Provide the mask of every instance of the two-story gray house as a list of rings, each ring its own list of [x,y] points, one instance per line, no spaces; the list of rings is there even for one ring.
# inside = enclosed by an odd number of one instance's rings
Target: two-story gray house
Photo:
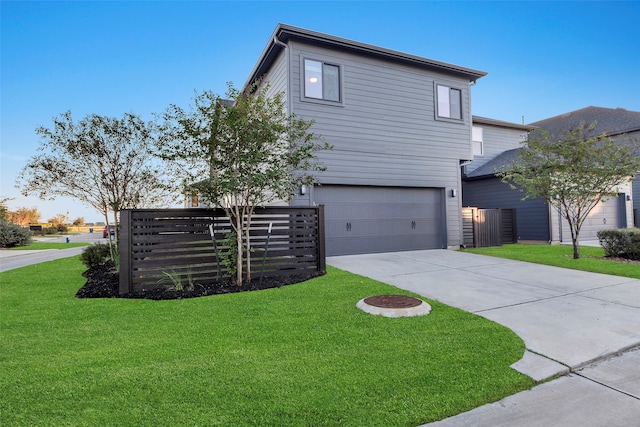
[[[462,241],[460,166],[473,158],[470,88],[485,72],[290,26],[279,24],[275,30],[249,77],[245,87],[261,79],[275,92],[285,92],[288,112],[316,122],[311,130],[333,145],[334,149],[318,154],[328,171],[318,175],[320,185],[302,189],[292,205],[325,205],[326,243],[327,255],[334,255],[439,248],[458,248]]]

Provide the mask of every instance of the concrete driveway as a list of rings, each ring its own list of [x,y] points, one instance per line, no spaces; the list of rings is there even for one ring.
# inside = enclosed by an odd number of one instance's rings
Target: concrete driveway
[[[447,250],[420,251],[331,257],[326,260],[330,265],[383,282],[479,315],[510,328],[524,340],[526,348],[523,358],[512,367],[540,382],[556,375],[567,375],[501,401],[437,423],[444,426],[559,425],[601,426],[605,425],[640,426],[640,350],[640,295],[640,280],[584,272]]]

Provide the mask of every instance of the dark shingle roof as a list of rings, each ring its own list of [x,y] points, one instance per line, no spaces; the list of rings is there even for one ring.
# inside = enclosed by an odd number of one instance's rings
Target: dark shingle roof
[[[521,148],[514,149],[503,152],[491,160],[466,175],[467,179],[479,178],[488,176],[492,176],[499,172],[503,166],[513,163],[518,159],[518,153]]]
[[[548,131],[552,136],[559,135],[561,131],[565,131],[576,128],[582,120],[588,125],[597,120],[597,124],[593,134],[597,135],[606,132],[609,136],[613,136],[621,134],[640,130],[640,112],[635,112],[620,108],[614,109],[590,106],[585,108],[560,115],[539,121],[531,123],[531,125]]]
[[[619,108],[613,109],[591,106],[578,110],[532,123],[528,127],[547,130],[550,134],[552,140],[562,132],[576,128],[582,120],[588,125],[597,120],[593,134],[598,135],[604,132],[611,136],[640,131],[640,113]],[[494,175],[504,166],[512,163],[517,160],[519,148],[503,152],[483,165],[467,174],[466,179],[480,178]]]

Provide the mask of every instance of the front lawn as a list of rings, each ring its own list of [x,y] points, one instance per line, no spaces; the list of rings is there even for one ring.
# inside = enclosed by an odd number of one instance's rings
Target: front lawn
[[[640,264],[608,259],[604,258],[604,251],[601,247],[581,246],[580,250],[581,258],[576,260],[572,257],[574,247],[565,245],[552,245],[542,244],[538,245],[520,244],[508,244],[502,246],[482,248],[475,248],[463,249],[467,252],[517,260],[566,268],[632,278],[640,278]]]
[[[523,356],[524,342],[508,329],[475,315],[431,301],[433,312],[430,316],[392,319],[366,314],[355,307],[362,297],[385,293],[412,294],[372,280],[331,268],[326,276],[277,289],[171,301],[119,299],[77,299],[73,295],[85,282],[78,256],[0,273],[0,346],[0,422],[3,426],[32,425],[99,425],[156,426],[163,425],[276,426],[415,426],[450,416],[532,387],[534,381],[508,367]]]

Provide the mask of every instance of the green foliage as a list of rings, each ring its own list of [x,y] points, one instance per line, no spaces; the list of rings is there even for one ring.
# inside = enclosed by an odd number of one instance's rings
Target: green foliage
[[[71,112],[67,112],[55,118],[52,128],[40,127],[36,130],[42,140],[38,154],[30,159],[19,175],[18,181],[24,195],[34,195],[42,199],[54,199],[59,196],[71,197],[93,207],[106,218],[110,210],[117,218],[117,210],[131,208],[166,206],[177,197],[175,187],[164,173],[165,167],[154,157],[153,148],[160,138],[156,125],[152,122],[145,122],[140,117],[130,113],[125,113],[121,119],[91,114],[78,121],[73,120]]]
[[[613,257],[618,257],[636,260],[640,260],[640,229],[634,228],[636,229],[627,229],[605,230],[598,231],[597,235],[601,245],[604,249],[606,256]]]
[[[499,175],[514,188],[526,193],[525,198],[542,197],[566,219],[570,227],[574,250],[573,258],[579,258],[579,238],[581,227],[591,211],[601,200],[616,196],[620,185],[631,180],[640,168],[640,157],[635,154],[638,147],[637,141],[616,141],[605,133],[594,135],[595,122],[588,126],[583,121],[577,128],[562,132],[558,135],[550,135],[547,131],[539,130],[533,131],[526,144],[519,152],[517,161],[503,168]]]
[[[191,291],[193,290],[196,284],[191,271],[184,273],[173,270],[168,272],[162,271],[166,278],[159,281],[161,283],[168,279],[172,283],[171,288],[174,290],[180,291],[184,290]]]
[[[59,234],[59,231],[57,227],[53,227],[44,227],[43,229],[43,233],[47,235],[52,235]]]
[[[430,316],[396,319],[370,315],[355,308],[356,301],[367,296],[389,293],[409,293],[366,278],[329,268],[326,275],[308,282],[265,291],[239,293],[176,301],[74,298],[74,294],[85,282],[82,264],[74,257],[0,273],[2,367],[0,371],[2,425],[60,425],[131,426],[135,425],[304,426],[415,426],[463,412],[531,387],[534,381],[509,367],[523,356],[524,343],[513,331],[486,319],[433,301]]]
[[[165,115],[165,129],[167,136],[157,150],[163,158],[173,163],[175,170],[185,184],[187,194],[197,194],[208,203],[225,209],[236,234],[237,256],[236,281],[241,286],[243,278],[242,272],[244,260],[247,281],[251,280],[251,253],[249,233],[253,213],[256,207],[280,200],[288,201],[302,184],[309,185],[314,182],[313,172],[326,170],[316,156],[318,151],[332,148],[327,144],[318,142],[318,137],[309,131],[313,123],[287,114],[284,93],[273,93],[268,85],[259,88],[255,86],[241,92],[228,83],[227,100],[207,90],[196,96],[192,110],[188,112],[174,105],[170,106]]]
[[[13,199],[4,197],[0,197],[0,221],[9,221],[10,217],[9,212],[7,206],[7,202]]]
[[[221,250],[219,252],[220,261],[225,268],[227,273],[231,280],[236,280],[238,255],[237,235],[233,230],[225,235],[225,239],[221,242],[222,246]]]
[[[5,248],[28,245],[32,242],[31,233],[29,229],[7,221],[0,220],[0,247]]]
[[[108,244],[96,243],[96,244],[86,247],[80,255],[80,259],[84,265],[85,265],[89,268],[94,268],[99,266],[103,264],[112,258],[110,245]]]

